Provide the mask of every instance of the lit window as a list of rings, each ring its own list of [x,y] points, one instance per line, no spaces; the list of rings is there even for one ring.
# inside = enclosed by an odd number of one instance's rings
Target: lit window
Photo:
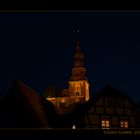
[[[101,124],[102,129],[109,129],[109,120],[103,120],[102,119]]]
[[[128,121],[120,121],[120,127],[123,128],[128,128]]]

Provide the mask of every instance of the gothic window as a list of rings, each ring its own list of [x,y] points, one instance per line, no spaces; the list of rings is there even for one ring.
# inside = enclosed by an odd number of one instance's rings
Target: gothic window
[[[124,120],[121,120],[120,123],[120,127],[123,128],[128,128],[128,121]]]
[[[109,129],[110,123],[109,125],[109,120],[102,120],[101,123],[101,128],[104,129]]]

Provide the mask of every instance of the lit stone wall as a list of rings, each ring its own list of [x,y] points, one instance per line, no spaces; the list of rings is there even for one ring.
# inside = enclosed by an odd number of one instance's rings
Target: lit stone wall
[[[69,92],[70,94],[68,95],[73,96],[77,96],[77,92],[79,95],[79,96],[83,96],[85,99],[85,101],[89,100],[89,84],[87,80],[82,80],[78,81],[69,81]]]
[[[73,107],[74,109],[75,104],[80,103],[84,103],[84,99],[83,96],[75,96],[71,97],[63,97],[49,98],[45,98],[48,100],[53,103],[57,112],[57,113],[64,114],[62,113],[67,113],[71,111],[72,111]],[[62,103],[66,104],[64,106],[66,107],[61,108],[61,103]]]

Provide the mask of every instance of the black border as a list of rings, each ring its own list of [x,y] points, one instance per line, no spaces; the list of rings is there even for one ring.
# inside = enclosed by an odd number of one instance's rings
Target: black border
[[[71,12],[76,11],[74,12],[87,11],[96,11],[101,12],[99,11],[107,12],[105,11],[111,12],[113,11],[118,12],[122,11],[127,12],[127,11],[131,12],[136,11],[140,12],[140,8],[139,4],[127,3],[129,2],[123,4],[121,3],[112,3],[105,1],[106,2],[93,3],[93,1],[89,3],[87,2],[77,2],[79,3],[71,2],[66,3],[68,4],[58,1],[60,2],[54,2],[53,4],[47,3],[36,2],[32,3],[20,2],[22,3],[0,3],[0,13],[3,12],[39,12],[56,11],[56,12],[60,11],[64,12],[67,11]],[[25,140],[25,138],[34,139],[47,139],[51,138],[51,139],[55,138],[60,139],[73,139],[81,137],[81,139],[85,138],[89,139],[100,138],[108,136],[113,136],[113,139],[118,139],[118,137],[124,137],[125,136],[130,138],[132,136],[140,136],[140,133],[135,134],[135,130],[136,131],[140,132],[140,129],[132,129],[132,134],[112,134],[106,133],[105,135],[105,131],[116,131],[114,130],[87,129],[80,129],[76,130],[66,129],[24,129],[16,128],[18,129],[12,128],[2,128],[4,129],[0,129],[0,134],[2,138],[6,139],[10,139],[14,138],[21,139],[21,138]],[[115,130],[118,131],[120,130]]]
[[[22,1],[16,2],[0,2],[0,11],[11,11],[9,12],[16,11],[25,11],[23,12],[32,11],[37,11],[35,12],[42,11],[62,11],[92,11],[96,10],[101,11],[120,11],[140,11],[140,6],[138,3],[134,2],[130,1],[132,2],[126,1],[128,2],[110,1],[89,1],[91,2],[87,1],[62,1],[58,0],[60,1],[49,1],[43,2],[39,1],[29,2]]]
[[[106,130],[100,129],[49,129],[41,128],[43,129],[36,128],[32,129],[12,128],[8,128],[6,129],[0,129],[0,132],[1,138],[8,139],[25,139],[62,139],[72,139],[70,140],[77,139],[88,139],[103,138],[110,137],[117,140],[119,138],[129,138],[140,137],[140,129],[115,129],[109,130],[111,129]],[[115,132],[117,133],[112,133]]]

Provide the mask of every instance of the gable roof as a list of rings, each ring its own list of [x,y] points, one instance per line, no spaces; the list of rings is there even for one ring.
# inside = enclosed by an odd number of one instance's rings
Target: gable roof
[[[2,124],[6,126],[4,127],[46,127],[44,128],[49,127],[48,123],[45,117],[44,111],[40,101],[40,97],[38,96],[36,91],[28,86],[26,84],[19,80],[16,80],[12,87],[11,87],[1,103],[2,106],[1,107],[2,113],[6,119],[5,122],[8,120],[10,125],[8,126],[6,124]]]
[[[124,98],[128,100],[133,106],[134,104],[133,100],[128,96],[128,95],[121,91],[115,88],[110,85],[106,85],[105,87],[98,92],[93,96],[91,98],[89,102],[93,102],[94,105],[99,99],[103,97],[112,98]]]

